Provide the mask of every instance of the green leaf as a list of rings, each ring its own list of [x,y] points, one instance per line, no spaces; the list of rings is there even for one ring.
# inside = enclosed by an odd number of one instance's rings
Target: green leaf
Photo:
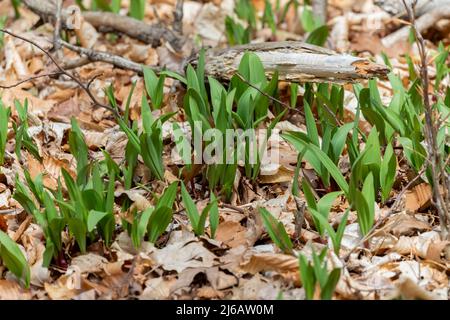
[[[282,223],[273,217],[271,213],[267,209],[260,207],[259,211],[262,217],[264,225],[269,235],[272,240],[284,253],[291,254],[293,253],[293,245]]]
[[[11,114],[11,109],[4,106],[1,100],[0,101],[0,166],[3,165],[7,139],[8,128],[8,124],[9,118]]]
[[[149,133],[143,133],[140,138],[140,147],[142,152],[141,155],[143,159],[146,166],[150,169],[152,173],[157,179],[162,180],[164,176],[164,166],[162,160],[162,153],[163,143],[161,135],[161,131],[159,127],[158,129],[154,130],[154,128],[149,135]]]
[[[154,208],[153,207],[149,207],[141,214],[140,219],[137,220],[139,221],[134,220],[134,223],[132,227],[132,232],[131,236],[133,244],[136,248],[140,247],[141,242],[150,226],[149,223],[150,218],[154,210]]]
[[[326,300],[331,300],[336,286],[340,278],[341,270],[338,268],[334,268],[328,276],[328,278],[326,284],[322,287],[321,288],[321,299]]]
[[[173,206],[174,201],[176,197],[177,191],[178,183],[179,182],[175,181],[165,190],[163,194],[159,199],[155,208],[156,210],[160,207],[165,207],[172,208]]]
[[[148,229],[149,241],[153,243],[157,241],[157,240],[165,231],[172,220],[172,209],[165,206],[161,206],[154,210],[151,215],[149,221],[148,225]]]
[[[322,46],[325,44],[329,34],[329,31],[328,26],[324,25],[317,28],[312,31],[308,36],[305,42],[313,45]]]
[[[7,234],[0,230],[0,256],[3,261],[4,265],[13,273],[24,282],[25,286],[28,288],[30,284],[30,269],[27,261],[25,257],[19,247]]]
[[[69,145],[71,153],[74,155],[77,162],[77,184],[87,184],[87,175],[84,173],[88,165],[88,148],[85,142],[83,134],[80,129],[76,120],[73,116],[71,122],[72,128],[69,134]]]
[[[109,212],[104,212],[93,210],[92,209],[89,213],[87,223],[87,230],[88,232],[92,232],[96,227],[99,222],[104,218],[110,214]]]
[[[157,77],[154,71],[147,66],[143,66],[143,70],[145,85],[146,90],[151,99],[153,105],[155,109],[160,109],[164,96],[163,92],[164,86],[165,76],[164,74],[159,77]]]
[[[87,231],[86,226],[83,221],[77,218],[69,218],[68,221],[67,220],[70,232],[74,235],[75,239],[79,246],[81,252],[84,253],[86,252],[86,237]]]
[[[183,203],[190,221],[192,226],[195,232],[197,229],[198,223],[200,218],[198,210],[195,204],[186,188],[184,183],[182,181],[181,186],[181,192]]]
[[[385,202],[388,198],[393,185],[395,180],[396,174],[397,162],[395,154],[393,148],[390,143],[386,148],[383,161],[380,170],[380,184],[382,192],[382,201]]]
[[[250,83],[257,86],[265,86],[267,83],[267,79],[265,73],[264,67],[259,57],[255,53],[245,52],[240,62],[238,69],[239,74]]]
[[[307,132],[308,136],[313,144],[319,147],[320,146],[319,137],[314,116],[309,105],[307,101],[304,101],[304,107],[305,119],[307,128]]]
[[[303,254],[299,254],[299,264],[300,276],[303,287],[305,291],[306,299],[308,300],[312,300],[314,296],[315,288],[315,284],[316,280],[313,269],[307,259]]]
[[[309,144],[308,147],[309,148],[314,152],[316,156],[334,179],[341,189],[346,194],[348,194],[349,190],[349,188],[348,184],[339,169],[325,153],[320,149],[316,146],[312,144]]]
[[[217,199],[213,192],[211,194],[210,199],[210,203],[212,203],[212,205],[210,209],[210,215],[209,219],[210,219],[211,238],[215,238],[216,231],[218,227],[219,223],[219,212],[218,208]]]
[[[142,21],[145,15],[145,7],[146,1],[144,0],[130,0],[130,8],[129,15],[134,18]]]

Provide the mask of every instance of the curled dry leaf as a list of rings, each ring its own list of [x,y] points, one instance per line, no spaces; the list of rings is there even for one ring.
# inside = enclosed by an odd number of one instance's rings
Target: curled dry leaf
[[[405,209],[413,212],[424,209],[429,205],[432,198],[432,189],[430,185],[426,183],[422,183],[407,191],[405,195]]]
[[[275,282],[265,278],[259,274],[255,274],[250,280],[245,279],[241,279],[239,287],[233,288],[233,298],[240,300],[266,300],[275,299],[279,296],[280,289],[279,285]]]
[[[178,242],[167,246],[159,250],[157,249],[149,255],[153,260],[165,270],[169,271],[173,270],[179,273],[188,268],[211,267],[216,265],[217,257],[203,246],[201,242],[191,241],[189,242]]]
[[[432,295],[428,292],[419,286],[413,281],[409,278],[405,278],[404,280],[397,284],[398,292],[398,293],[403,299],[410,300],[436,300],[437,298]]]
[[[168,299],[172,292],[172,288],[177,281],[174,277],[155,277],[157,278],[152,278],[146,281],[145,285],[146,285],[145,289],[139,297],[140,300],[155,300]]]
[[[216,235],[216,239],[223,242],[228,246],[232,248],[247,244],[247,240],[246,233],[247,229],[238,222],[234,221],[225,221],[220,223],[217,229]]]
[[[390,218],[386,224],[387,232],[391,232],[394,235],[398,237],[404,235],[411,235],[417,232],[422,232],[430,230],[431,228],[429,224],[419,220],[412,216],[405,213],[400,213]]]
[[[180,273],[177,281],[170,290],[173,292],[185,288],[189,288],[197,275],[201,273],[205,274],[208,281],[214,290],[221,290],[232,287],[238,283],[237,278],[231,275],[226,274],[217,267],[213,267],[211,268],[191,268],[187,269]]]
[[[298,271],[298,259],[295,257],[289,255],[272,253],[259,253],[251,256],[249,260],[245,262],[240,264],[240,268],[244,271],[254,274],[263,271],[276,271],[280,273],[293,272]]]
[[[437,244],[442,242],[439,234],[435,231],[430,231],[414,237],[409,237],[403,236],[399,238],[397,242],[391,250],[403,255],[416,255],[422,258],[427,258],[430,246],[433,244]]]
[[[86,254],[80,255],[73,258],[67,272],[69,274],[75,270],[81,274],[88,273],[96,273],[102,271],[104,266],[107,262],[107,259],[99,255],[92,253],[88,253]]]

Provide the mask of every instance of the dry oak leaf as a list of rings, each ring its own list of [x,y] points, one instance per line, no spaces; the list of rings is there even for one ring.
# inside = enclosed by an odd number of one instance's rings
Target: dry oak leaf
[[[387,232],[390,232],[397,237],[404,235],[412,235],[417,232],[429,231],[431,228],[429,224],[425,222],[419,220],[412,216],[405,213],[400,213],[390,218],[386,224],[387,228]]]
[[[44,186],[53,190],[56,190],[58,186],[58,181],[61,177],[61,169],[63,168],[70,173],[72,177],[76,177],[75,172],[71,168],[69,163],[65,161],[57,159],[51,156],[44,156],[42,163],[35,159],[32,155],[28,153],[27,155],[28,165],[28,169],[31,177],[34,179],[40,174],[44,175],[43,176],[43,180]]]
[[[426,183],[422,183],[407,191],[405,195],[405,210],[415,211],[413,212],[423,209],[429,205],[432,198],[432,190],[430,185]]]
[[[68,270],[76,270],[81,273],[96,273],[102,271],[107,263],[107,259],[99,255],[92,253],[88,253],[86,254],[80,255],[73,258],[69,267]]]
[[[217,257],[203,246],[200,242],[192,241],[184,242],[171,244],[159,250],[155,249],[150,255],[151,258],[164,269],[168,271],[176,271],[179,273],[188,268],[211,267],[217,264],[217,260],[216,262]]]
[[[171,277],[172,278],[161,277],[158,277],[147,280],[145,284],[147,286],[139,297],[140,300],[154,300],[167,299],[171,296],[172,288],[177,281],[175,278]]]
[[[4,280],[0,280],[0,300],[27,300],[31,299],[31,292],[28,290],[22,288],[18,283],[14,281]]]
[[[431,231],[422,234],[418,236],[412,237],[401,236],[397,242],[394,246],[391,251],[396,252],[403,255],[410,255],[408,254],[416,255],[422,258],[426,258],[427,256],[430,245],[434,243],[439,243],[441,240],[439,233],[435,231]]]
[[[403,281],[397,284],[398,292],[398,293],[403,299],[410,300],[437,300],[437,297],[434,296],[419,286],[414,281],[407,277],[406,276]]]
[[[245,279],[241,279],[238,287],[233,288],[233,299],[236,300],[275,300],[279,294],[280,288],[283,284],[283,283],[267,279],[260,274],[256,274],[249,280]]]
[[[225,221],[220,223],[217,229],[216,240],[220,241],[224,243],[228,246],[232,248],[247,244],[246,228],[242,226],[239,222],[233,221]]]
[[[179,276],[178,280],[174,285],[171,290],[173,292],[183,288],[189,288],[194,280],[195,276],[201,273],[205,274],[211,286],[216,290],[221,290],[232,287],[238,283],[237,277],[232,276],[220,271],[218,267],[213,267],[211,268],[190,268],[183,271]]]
[[[240,264],[240,268],[246,272],[254,274],[263,271],[276,271],[280,273],[293,272],[298,270],[298,259],[295,257],[290,255],[271,253],[259,253],[251,256],[249,260]]]
[[[80,290],[81,284],[81,278],[78,273],[74,273],[71,275],[64,275],[59,278],[53,284],[47,283],[44,284],[45,291],[46,291],[50,299],[55,300],[67,300],[71,299],[82,292],[84,290]]]

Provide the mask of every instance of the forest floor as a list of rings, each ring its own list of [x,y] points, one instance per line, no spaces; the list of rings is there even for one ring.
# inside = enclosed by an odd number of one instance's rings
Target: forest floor
[[[10,107],[10,114],[0,112],[0,149],[5,138],[4,162],[0,167],[0,228],[19,249],[0,237],[0,299],[304,299],[308,298],[359,299],[449,299],[449,246],[426,168],[432,160],[424,133],[426,129],[420,47],[414,43],[402,7],[386,11],[371,0],[328,0],[326,46],[340,54],[349,53],[389,67],[389,76],[374,80],[358,79],[359,84],[309,85],[279,81],[276,98],[259,95],[269,106],[268,115],[259,128],[267,128],[269,120],[280,114],[280,108],[290,107],[275,124],[271,137],[281,156],[276,163],[264,160],[256,177],[248,177],[245,164],[232,171],[228,198],[219,184],[209,191],[211,165],[185,166],[173,152],[176,145],[174,123],[188,131],[192,114],[185,112],[194,94],[173,73],[161,78],[148,73],[144,82],[141,64],[160,72],[161,67],[183,75],[189,59],[202,48],[221,48],[244,41],[241,33],[225,22],[227,15],[246,26],[253,22],[237,18],[235,5],[247,2],[226,0],[193,1],[147,0],[142,20],[160,33],[150,41],[136,39],[130,26],[120,32],[110,22],[68,11],[76,2],[63,0],[61,38],[55,37],[55,16],[40,16],[28,8],[32,0],[22,2],[16,17],[12,1],[4,0],[0,2],[0,26],[13,34],[2,33],[0,45],[0,111]],[[448,188],[449,138],[448,52],[450,23],[444,15],[422,31],[428,58],[429,96],[435,113],[438,140],[444,171],[442,190]],[[316,15],[300,2],[297,8],[288,1],[251,1],[257,18],[249,36],[252,43],[308,39]],[[338,174],[322,163],[318,171],[307,152],[298,164],[299,148],[294,139],[284,139],[287,132],[305,133],[314,142],[314,133],[325,154],[324,142],[339,143],[336,124],[329,133],[321,111],[328,107],[334,110],[340,127],[354,122],[353,135],[343,135],[342,148],[333,161]],[[117,115],[135,132],[148,133],[151,151],[161,142],[162,176],[158,177],[158,160],[138,156],[131,170],[129,134],[118,124]],[[362,192],[343,194],[348,181],[351,190],[355,168],[350,145],[360,152],[368,148],[375,126],[378,130],[370,152],[374,160],[365,162],[361,172],[378,163],[378,171],[361,180]],[[366,104],[394,110],[395,115],[364,111],[361,90],[371,96]],[[171,205],[161,206],[161,197],[174,183],[176,190]],[[156,122],[161,133],[144,122],[174,112],[169,121]],[[129,1],[121,1],[117,15],[126,16],[131,10]],[[341,230],[343,236],[337,249],[329,234]],[[304,101],[311,101],[310,110],[317,122],[313,130]],[[151,104],[152,116],[143,117],[144,99]],[[117,63],[111,64],[92,53],[102,51]],[[310,258],[316,257],[300,271],[299,256]],[[312,213],[314,209],[327,218],[324,224]],[[408,109],[420,105],[410,121]],[[72,30],[66,26],[72,20],[80,26]],[[154,140],[146,130],[162,134]],[[72,190],[62,169],[72,178]],[[168,213],[170,221],[155,221]],[[340,270],[334,284],[331,271]],[[95,197],[85,190],[101,190]],[[234,41],[226,29],[236,31]],[[235,85],[219,79],[226,88]],[[321,275],[332,288],[325,288]],[[88,56],[76,48],[89,50]],[[88,213],[77,221],[79,213]],[[127,63],[120,68],[121,58]],[[162,78],[160,89],[155,85]],[[269,2],[274,9],[266,10]]]

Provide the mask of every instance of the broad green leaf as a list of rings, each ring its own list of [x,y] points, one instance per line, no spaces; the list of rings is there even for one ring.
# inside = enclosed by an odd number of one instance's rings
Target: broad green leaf
[[[307,259],[303,254],[299,254],[299,264],[300,276],[303,287],[305,291],[306,299],[308,300],[312,300],[314,296],[315,288],[315,284],[316,280],[313,269]]]
[[[282,223],[272,216],[272,215],[267,209],[260,207],[259,211],[262,217],[264,225],[269,235],[272,240],[284,253],[289,254],[293,254],[293,245]]]
[[[349,190],[349,188],[348,184],[339,169],[325,153],[320,149],[316,146],[312,144],[309,144],[308,147],[315,155],[320,161],[334,179],[341,189],[346,194],[348,194]]]
[[[148,229],[149,241],[153,243],[157,241],[157,240],[165,231],[172,220],[172,215],[173,213],[171,208],[165,206],[161,206],[154,210],[151,215],[148,224]]]
[[[386,148],[383,161],[380,170],[380,184],[382,192],[382,199],[384,203],[388,198],[396,177],[396,172],[397,162],[395,154],[393,148],[390,143]]]
[[[0,257],[3,261],[4,265],[13,273],[22,280],[26,287],[28,288],[30,284],[30,269],[27,261],[25,257],[19,247],[7,234],[0,230]]]
[[[184,183],[182,181],[181,186],[181,194],[184,206],[192,226],[194,230],[196,230],[198,225],[199,219],[200,219],[198,210],[194,202],[188,192],[186,188]]]
[[[99,222],[104,218],[110,214],[108,212],[104,212],[93,210],[92,209],[89,213],[87,224],[87,228],[88,232],[92,232],[96,227]]]
[[[210,218],[209,216],[211,233],[211,238],[215,238],[216,231],[218,227],[219,223],[219,212],[218,208],[217,199],[213,192],[212,194],[211,192],[210,201],[212,205],[210,209]]]
[[[329,31],[328,26],[324,25],[319,27],[315,29],[310,33],[305,41],[307,43],[314,45],[320,46],[324,46],[328,37],[329,33]]]

